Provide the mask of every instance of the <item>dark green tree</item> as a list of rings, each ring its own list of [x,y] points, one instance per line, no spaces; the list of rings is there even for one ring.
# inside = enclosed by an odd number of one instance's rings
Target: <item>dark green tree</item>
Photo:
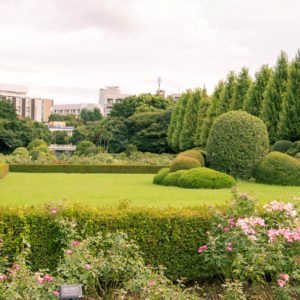
[[[167,135],[167,140],[169,145],[172,149],[175,148],[176,148],[175,145],[172,144],[174,134],[176,126],[177,119],[179,114],[179,103],[178,101],[175,105],[173,110],[171,114],[170,124],[169,125]]]
[[[82,123],[93,122],[98,121],[102,119],[102,116],[100,110],[97,108],[92,109],[94,110],[83,109],[81,110],[79,118],[84,122]]]
[[[296,55],[290,66],[289,71],[289,75],[287,83],[287,88],[286,93],[283,98],[282,106],[282,110],[280,114],[279,129],[279,138],[283,139],[284,138],[293,141],[300,140],[300,51],[299,49]]]
[[[53,144],[64,145],[69,143],[69,139],[70,140],[68,135],[66,131],[57,131],[52,133],[51,141]]]
[[[287,55],[286,53],[282,51],[277,61],[273,75],[269,81],[263,97],[262,109],[261,112],[260,117],[266,125],[269,133],[270,142],[273,143],[278,139],[278,134],[279,116],[282,109],[282,101],[287,89],[288,71],[289,65]]]
[[[235,71],[231,71],[228,75],[226,79],[224,88],[222,91],[220,98],[220,102],[218,107],[219,109],[219,115],[229,111],[232,104],[231,104],[233,100],[236,87],[237,83],[237,78],[235,73],[233,72]]]
[[[235,87],[232,101],[230,104],[230,109],[233,110],[241,110],[243,107],[244,103],[252,84],[252,80],[250,74],[249,76],[249,72],[248,68],[243,67],[241,71],[238,75],[237,81]]]
[[[0,97],[0,119],[7,119],[11,120],[16,119],[17,115],[16,114],[16,110],[13,104],[10,103],[5,101]]]
[[[263,65],[257,73],[256,71],[255,77],[255,81],[251,87],[247,97],[246,98],[243,106],[243,110],[244,110],[251,114],[255,116],[259,116],[261,112],[262,104],[265,90],[266,90],[268,84],[273,72],[272,68],[271,68],[267,65]]]

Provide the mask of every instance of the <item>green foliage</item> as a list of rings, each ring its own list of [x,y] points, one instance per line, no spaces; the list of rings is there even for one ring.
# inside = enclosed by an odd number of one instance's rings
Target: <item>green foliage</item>
[[[300,140],[295,142],[294,142],[292,146],[291,146],[287,152],[287,154],[292,155],[290,156],[295,156],[296,154],[300,152]]]
[[[138,165],[67,165],[59,164],[57,165],[53,164],[49,165],[45,164],[41,165],[37,164],[25,164],[27,165],[17,164],[16,165],[10,164],[10,171],[13,172],[41,173],[139,173],[152,174],[157,172],[162,166]],[[32,150],[30,152],[30,156],[35,155],[38,157],[42,153],[36,150]],[[31,158],[35,161],[35,156]],[[32,152],[32,151],[36,151],[36,154]]]
[[[67,132],[65,131],[57,131],[53,132],[51,137],[51,141],[53,144],[64,145],[69,143],[69,137]]]
[[[181,156],[177,158],[171,163],[170,172],[175,172],[179,170],[187,170],[193,168],[201,167],[201,163],[196,159],[192,157],[185,156]]]
[[[278,130],[279,118],[282,107],[282,100],[287,90],[288,70],[288,61],[287,54],[282,51],[278,59],[273,76],[269,80],[267,87],[263,96],[262,110],[261,111],[260,118],[263,120],[267,127],[271,143],[275,142],[278,138]]]
[[[29,151],[34,149],[40,146],[48,147],[47,143],[43,140],[39,139],[36,139],[32,141],[27,145],[27,148]]]
[[[285,153],[293,146],[293,143],[291,141],[285,140],[280,140],[275,143],[274,144],[272,147],[272,151],[276,151],[280,152]]]
[[[212,127],[209,136],[207,146],[207,159],[210,166],[212,168],[231,175],[237,178],[248,179],[252,177],[254,172],[261,160],[265,157],[269,150],[269,142],[266,127],[260,119],[245,112],[239,111],[232,111],[218,117]]]
[[[300,77],[300,50],[298,50],[295,58],[292,62],[289,69],[289,76],[288,76],[286,92],[284,95],[282,102],[282,110],[280,114],[280,120],[278,125],[279,133],[280,138],[286,138],[292,140],[292,141],[300,139]]]
[[[93,142],[87,141],[83,141],[79,143],[76,147],[76,152],[78,156],[79,154],[79,156],[88,154],[88,149],[95,148],[96,148],[95,144],[91,143]]]
[[[295,158],[299,160],[300,158],[300,152],[298,152],[295,156]]]
[[[260,164],[256,172],[255,178],[258,182],[270,184],[283,185],[291,185],[300,186],[300,161],[286,154],[278,152],[270,152],[266,157]]]
[[[225,85],[220,96],[220,99],[218,107],[219,113],[218,115],[220,115],[224,113],[229,111],[233,101],[237,83],[237,77],[236,75],[232,70],[227,76],[225,83]]]
[[[16,148],[12,154],[14,156],[19,156],[24,158],[28,158],[29,157],[29,153],[27,149],[24,147],[19,147],[17,148]]]
[[[205,160],[203,156],[202,152],[196,149],[190,149],[192,150],[187,150],[178,154],[177,158],[184,157],[191,157],[199,161],[201,165],[201,166],[205,166]]]
[[[238,110],[242,109],[246,98],[247,98],[249,90],[250,89],[252,84],[252,80],[249,74],[249,72],[248,68],[243,67],[241,71],[238,76],[236,83],[232,100],[230,104],[230,110]]]
[[[178,182],[181,176],[181,175],[185,174],[188,170],[179,170],[175,172],[170,172],[165,176],[160,184],[167,186],[179,186]]]
[[[201,188],[212,189],[229,188],[235,185],[236,181],[230,176],[226,174],[207,168],[200,168],[192,169],[182,174],[178,180],[178,186],[185,188]]]
[[[165,176],[169,173],[170,169],[171,168],[162,168],[162,170],[161,168],[155,176],[154,175],[153,182],[155,184],[162,184],[162,182]]]
[[[98,121],[102,119],[102,116],[100,111],[99,108],[94,108],[93,110],[83,109],[81,110],[79,118],[84,122],[82,123],[93,122]]]
[[[1,95],[0,97],[0,119],[5,119],[12,120],[16,119],[17,115],[16,114],[16,110],[14,106],[14,105],[9,102],[7,102],[1,99]]]
[[[256,71],[255,77],[255,81],[251,87],[247,96],[244,102],[243,109],[245,111],[255,116],[259,117],[261,112],[262,104],[264,97],[264,93],[266,89],[270,79],[273,73],[273,69],[272,69],[267,65],[263,65],[257,73]]]
[[[10,167],[6,164],[0,162],[0,179],[4,177],[8,174],[9,168]]]
[[[176,149],[176,145],[173,145],[173,142],[174,134],[177,122],[177,119],[179,115],[179,107],[178,102],[177,102],[171,114],[170,123],[168,127],[167,138],[168,144],[172,149]]]

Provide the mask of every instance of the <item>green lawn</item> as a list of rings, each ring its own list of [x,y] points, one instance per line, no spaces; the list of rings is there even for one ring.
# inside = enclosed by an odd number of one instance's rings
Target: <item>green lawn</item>
[[[214,190],[201,190],[183,189],[175,187],[168,187],[153,185],[152,182],[153,175],[145,174],[48,174],[26,173],[11,173],[0,181],[0,205],[18,205],[18,206],[39,204],[66,199],[71,202],[78,202],[96,206],[111,205],[115,205],[119,200],[126,199],[130,200],[131,204],[137,206],[172,207],[195,206],[222,203],[231,198],[230,189]],[[241,182],[238,185],[239,191],[248,192],[260,200],[264,202],[276,199],[279,200],[293,200],[300,201],[300,187],[283,187]]]

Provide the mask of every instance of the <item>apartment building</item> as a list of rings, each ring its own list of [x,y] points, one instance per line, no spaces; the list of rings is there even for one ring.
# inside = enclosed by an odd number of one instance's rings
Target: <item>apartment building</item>
[[[90,111],[96,109],[94,108],[98,108],[103,116],[104,114],[102,106],[94,103],[79,103],[77,104],[60,104],[54,105],[53,109],[53,113],[59,115],[74,115],[77,117],[78,117],[83,109],[90,110]]]
[[[36,121],[41,122],[47,122],[49,117],[52,112],[53,104],[54,103],[52,99],[48,99],[36,97],[32,97],[28,96],[28,88],[24,86],[3,84],[0,84],[0,98],[6,101],[10,102],[15,106],[17,115],[23,118],[30,118]]]

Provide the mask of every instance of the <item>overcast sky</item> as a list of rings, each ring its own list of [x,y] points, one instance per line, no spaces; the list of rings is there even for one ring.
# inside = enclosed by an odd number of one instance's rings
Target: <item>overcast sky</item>
[[[29,86],[31,95],[55,98],[55,103],[97,102],[98,89],[110,85],[118,85],[124,93],[154,92],[157,86],[157,77],[162,76],[162,87],[169,93],[205,85],[210,92],[219,79],[225,78],[230,69],[238,71],[243,66],[248,66],[252,74],[265,62],[273,66],[279,53],[283,48],[292,59],[300,45],[300,0],[295,0],[0,0],[0,83],[22,84]]]

